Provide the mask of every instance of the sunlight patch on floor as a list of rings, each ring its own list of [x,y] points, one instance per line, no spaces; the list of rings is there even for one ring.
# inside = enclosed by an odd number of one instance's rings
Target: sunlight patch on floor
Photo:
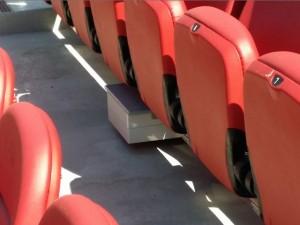
[[[176,159],[172,156],[165,152],[159,148],[157,146],[157,149],[173,167],[176,166],[184,167],[183,166],[177,159]]]
[[[61,171],[61,178],[60,191],[59,196],[62,196],[72,194],[71,186],[71,182],[78,178],[81,178],[81,176],[70,171],[64,168],[62,168]]]
[[[207,196],[209,195],[205,195],[207,201],[211,203],[213,201]]]
[[[234,224],[220,209],[216,207],[209,207],[210,211],[218,218],[223,225],[234,225]]]
[[[61,17],[58,15],[57,14],[53,27],[52,32],[56,35],[58,39],[65,39],[65,38],[62,33],[61,33],[59,29],[61,22]]]
[[[193,181],[185,181],[186,184],[190,187],[193,192],[197,192],[195,190],[195,187]]]

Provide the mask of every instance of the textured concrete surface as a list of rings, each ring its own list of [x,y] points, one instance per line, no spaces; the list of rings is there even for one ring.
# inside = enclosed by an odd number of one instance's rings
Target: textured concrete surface
[[[235,225],[259,225],[263,222],[253,211],[248,200],[240,198],[226,190],[207,170],[182,140],[165,141],[128,145],[107,120],[106,93],[67,50],[64,44],[71,44],[101,76],[106,83],[118,83],[117,79],[104,63],[101,55],[97,54],[86,48],[71,29],[66,29],[62,31],[66,39],[60,40],[50,31],[5,35],[0,36],[0,46],[6,49],[12,57],[15,66],[17,94],[31,93],[20,97],[20,101],[29,101],[43,108],[53,119],[58,129],[61,139],[63,150],[63,168],[82,177],[74,180],[70,184],[72,192],[82,194],[101,204],[111,212],[121,225],[218,225],[222,224],[208,207],[217,207],[225,213]],[[177,159],[183,166],[171,166],[157,149],[159,148]],[[195,193],[190,189],[185,181],[193,181],[195,188]],[[206,195],[213,201],[208,202]]]

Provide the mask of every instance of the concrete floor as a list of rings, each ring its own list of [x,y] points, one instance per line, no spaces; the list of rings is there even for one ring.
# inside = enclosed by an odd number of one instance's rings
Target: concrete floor
[[[11,56],[14,63],[16,74],[16,92],[22,101],[29,101],[44,109],[51,117],[58,128],[63,149],[63,162],[64,174],[62,178],[66,179],[66,173],[73,174],[73,178],[68,181],[64,180],[64,185],[69,186],[71,192],[85,195],[108,209],[121,225],[199,225],[203,224],[208,225],[232,224],[239,225],[259,225],[264,224],[250,206],[249,200],[240,198],[226,190],[207,170],[195,156],[187,145],[181,139],[128,145],[108,121],[106,93],[99,85],[68,51],[65,45],[72,45],[84,58],[106,83],[119,83],[117,79],[104,63],[101,55],[93,52],[83,45],[72,29],[67,28],[61,31],[66,39],[58,39],[51,30],[46,32],[42,27],[40,32],[18,33],[0,36],[0,46],[6,49]],[[182,166],[172,166],[157,149],[162,150],[178,160]],[[211,212],[218,207],[232,222],[222,222]],[[193,182],[195,189],[195,193],[186,183]],[[17,24],[10,24],[11,30],[17,29]]]

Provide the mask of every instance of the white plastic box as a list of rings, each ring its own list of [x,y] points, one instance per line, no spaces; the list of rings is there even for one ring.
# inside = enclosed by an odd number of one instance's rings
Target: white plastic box
[[[156,118],[146,105],[142,101],[138,92],[136,88],[130,87],[124,84],[113,84],[106,86],[107,90],[108,112],[108,116],[109,120],[118,131],[128,143],[135,143],[152,141],[168,139],[175,138],[180,138],[183,136],[172,131],[163,124],[160,120]]]

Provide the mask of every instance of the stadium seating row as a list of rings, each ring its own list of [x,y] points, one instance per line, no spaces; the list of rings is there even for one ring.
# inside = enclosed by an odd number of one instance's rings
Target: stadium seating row
[[[0,118],[0,225],[47,225],[51,224],[64,225],[73,225],[98,224],[117,225],[117,223],[107,211],[83,196],[77,195],[70,195],[62,197],[58,199],[60,186],[62,158],[60,140],[54,124],[48,115],[39,108],[29,103],[13,103],[14,99],[14,71],[13,64],[9,56],[5,50],[0,49],[0,103],[1,107]]]
[[[83,0],[71,1],[52,0],[53,8],[69,25],[73,24],[82,40],[90,47],[92,42],[98,43],[107,64],[122,81],[132,86],[137,86],[142,99],[155,115],[168,127],[179,133],[187,133],[194,152],[220,182],[233,192],[246,197],[258,197],[261,203],[265,224],[298,224],[300,219],[298,215],[300,200],[297,191],[300,186],[299,178],[299,155],[297,148],[300,143],[297,137],[299,104],[299,96],[297,88],[300,81],[298,77],[300,52],[299,38],[300,18],[300,2],[296,1],[271,0],[261,1],[256,0],[240,1],[229,0],[220,1],[146,0],[142,1],[87,1]]]

